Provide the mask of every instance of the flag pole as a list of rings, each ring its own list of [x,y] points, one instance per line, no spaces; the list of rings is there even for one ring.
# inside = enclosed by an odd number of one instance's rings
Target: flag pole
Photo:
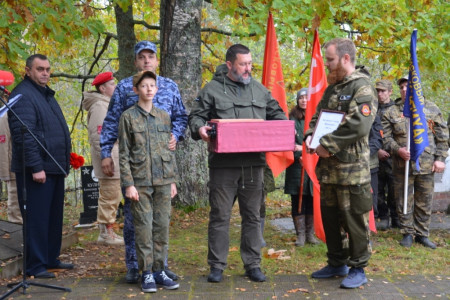
[[[407,213],[408,194],[409,170],[410,160],[406,160],[408,161],[405,161],[405,166],[404,185],[404,193],[403,210],[403,214],[406,215]],[[406,117],[407,142],[406,146],[406,150],[410,153],[410,119]]]

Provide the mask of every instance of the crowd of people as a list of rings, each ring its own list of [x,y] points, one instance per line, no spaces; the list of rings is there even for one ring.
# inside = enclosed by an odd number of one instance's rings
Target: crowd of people
[[[314,231],[312,182],[305,171],[302,179],[302,143],[307,152],[320,156],[315,172],[320,183],[320,206],[327,247],[327,265],[311,274],[313,278],[345,277],[341,283],[341,288],[356,288],[368,282],[364,271],[372,253],[369,228],[369,214],[373,208],[379,231],[398,226],[404,236],[399,245],[410,248],[415,242],[434,250],[437,246],[428,238],[435,173],[443,172],[449,146],[448,128],[438,107],[426,98],[424,111],[427,119],[429,145],[420,158],[419,170],[406,147],[406,120],[402,113],[406,95],[407,77],[398,80],[401,97],[394,102],[391,98],[393,92],[392,83],[385,79],[378,80],[374,87],[368,70],[356,65],[356,47],[350,39],[335,38],[324,45],[328,85],[306,131],[304,122],[309,89],[303,88],[297,94],[296,103],[288,117],[296,123],[294,162],[286,171],[285,193],[291,195],[291,212],[296,234],[295,245],[301,247],[307,243],[318,244]],[[178,276],[168,267],[169,227],[171,212],[171,200],[177,193],[178,172],[174,151],[183,139],[188,126],[194,140],[211,141],[210,128],[206,123],[212,119],[244,119],[287,120],[286,115],[268,90],[252,77],[252,54],[247,46],[236,44],[228,48],[224,64],[218,66],[212,80],[201,89],[191,111],[188,116],[175,81],[156,74],[158,64],[156,44],[141,40],[134,47],[136,74],[122,80],[116,85],[112,71],[98,74],[92,83],[96,91],[84,92],[82,106],[88,113],[87,120],[92,163],[100,186],[98,205],[99,242],[125,246],[126,282],[139,283],[143,292],[157,292],[157,285],[167,289],[178,289]],[[26,275],[38,278],[52,278],[56,275],[47,269],[71,269],[75,265],[59,261],[61,242],[64,196],[64,180],[69,172],[71,141],[67,125],[53,91],[47,85],[50,78],[50,63],[46,55],[36,54],[27,58],[25,79],[12,90],[11,96],[22,94],[22,100],[13,107],[15,111],[37,138],[23,131],[17,117],[9,112],[7,120],[12,138],[0,139],[0,149],[5,146],[12,160],[0,178],[9,182],[8,190],[13,194],[16,184],[18,197],[8,196],[8,216],[12,222],[22,222],[17,207],[26,218]],[[263,152],[239,153],[211,153],[208,158],[209,176],[209,212],[207,262],[210,268],[207,282],[220,283],[226,270],[229,247],[229,229],[232,206],[237,200],[242,218],[240,253],[246,274],[252,281],[262,282],[267,279],[261,269],[261,249],[266,243],[262,235],[265,215],[265,199],[272,177]],[[345,114],[343,120],[335,130],[321,137],[317,146],[310,144],[322,110]],[[124,196],[124,221],[123,238],[113,231],[117,209]],[[403,213],[403,190],[406,164],[410,165],[406,213]]]

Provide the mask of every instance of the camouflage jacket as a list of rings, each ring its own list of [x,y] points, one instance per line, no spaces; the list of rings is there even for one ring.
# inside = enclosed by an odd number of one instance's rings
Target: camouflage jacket
[[[344,78],[344,80],[336,84],[328,86],[324,93],[321,100],[317,106],[316,111],[310,123],[310,127],[305,134],[305,137],[312,134],[320,113],[322,109],[345,112],[345,116],[343,121],[336,130],[331,133],[325,135],[320,139],[320,143],[332,156],[328,158],[320,158],[316,168],[316,175],[321,183],[345,185],[355,185],[369,183],[370,179],[369,158],[369,147],[368,138],[370,130],[376,114],[376,108],[375,103],[377,99],[376,92],[370,83],[368,75],[362,69],[356,69],[352,74]]]
[[[123,112],[138,101],[138,95],[133,92],[132,87],[132,76],[119,82],[111,99],[107,114],[103,123],[100,140],[101,152],[101,158],[111,157],[111,151],[117,139],[118,133],[118,126],[120,117]],[[157,76],[157,82],[158,90],[153,100],[153,104],[157,107],[167,112],[170,116],[172,128],[171,130],[178,142],[184,139],[185,130],[187,126],[187,114],[177,86],[171,79],[160,76]]]
[[[154,106],[149,113],[143,110],[137,103],[122,114],[119,124],[119,160],[121,183],[123,187],[132,186],[153,186],[164,185],[176,182],[176,174],[177,174],[175,153],[168,148],[171,131],[171,121],[169,115],[164,111]]]
[[[206,84],[199,94],[196,100],[189,116],[189,125],[191,132],[191,137],[195,140],[201,139],[198,133],[200,127],[205,126],[206,122],[212,119],[253,119],[276,120],[283,120],[287,119],[285,114],[277,102],[272,96],[270,92],[260,83],[252,78],[250,84],[245,84],[231,80],[227,75],[228,70],[225,63],[217,67],[213,80]],[[260,166],[265,166],[265,153],[261,152],[243,153],[217,153],[209,152],[209,168],[216,168]]]
[[[449,147],[448,143],[449,133],[441,112],[435,104],[429,101],[425,100],[425,104],[424,111],[428,126],[427,130],[429,145],[419,157],[420,171],[417,170],[415,161],[410,161],[410,172],[415,175],[420,174],[430,174],[434,161],[440,161],[444,162],[448,154],[447,152]],[[405,168],[405,161],[398,156],[398,150],[403,147],[406,147],[407,138],[406,119],[403,115],[404,102],[399,97],[395,102],[394,106],[389,107],[384,114],[382,118],[382,123],[384,131],[384,148],[390,153],[393,158],[393,170]]]

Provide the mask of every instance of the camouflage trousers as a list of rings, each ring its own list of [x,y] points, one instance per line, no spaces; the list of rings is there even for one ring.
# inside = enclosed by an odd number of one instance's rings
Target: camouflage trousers
[[[333,184],[320,184],[321,189],[320,193],[321,201],[321,211],[324,230],[326,237],[328,264],[332,266],[337,266],[348,265],[352,267],[366,267],[371,254],[371,247],[369,241],[369,213],[372,208],[372,196],[370,183],[359,185],[345,186]],[[348,236],[348,248],[344,241]],[[343,238],[342,231],[346,233]]]
[[[138,263],[135,245],[135,228],[133,222],[133,216],[131,210],[131,201],[125,197],[125,189],[122,189],[122,192],[124,199],[123,213],[124,219],[123,235],[125,247],[125,261],[127,270],[138,269]],[[165,260],[165,267],[169,267],[168,266],[167,254]]]
[[[404,170],[399,169],[394,171],[394,194],[397,204],[397,210],[402,234],[409,234],[427,237],[429,236],[429,227],[431,220],[432,201],[434,188],[434,173],[429,174],[415,175],[410,174],[408,178],[408,188],[407,213],[403,215],[404,199]]]
[[[136,187],[139,194],[139,201],[131,201],[131,210],[133,217],[133,222],[135,230],[135,243],[139,269],[143,271],[160,271],[164,269],[164,262],[167,251],[169,236],[169,227],[171,207],[170,183],[169,185],[146,187]]]

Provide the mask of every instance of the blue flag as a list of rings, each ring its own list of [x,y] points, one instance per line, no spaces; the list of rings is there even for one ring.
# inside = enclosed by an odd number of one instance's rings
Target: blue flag
[[[414,29],[411,38],[410,50],[411,58],[411,64],[409,70],[408,83],[404,108],[403,115],[409,118],[410,122],[410,151],[412,160],[416,161],[416,169],[420,171],[419,158],[421,154],[428,145],[427,121],[424,113],[425,101],[423,94],[416,53],[417,29]]]

